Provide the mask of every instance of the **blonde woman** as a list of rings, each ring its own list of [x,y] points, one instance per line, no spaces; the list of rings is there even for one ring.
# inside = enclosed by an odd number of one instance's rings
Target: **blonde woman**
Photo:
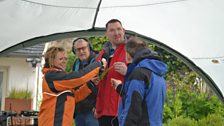
[[[69,73],[65,72],[66,63],[66,59],[65,50],[59,47],[50,47],[46,52],[44,57],[45,59],[45,64],[42,72],[44,74],[42,86],[43,94],[43,98],[38,117],[38,126],[70,126],[72,125],[74,109],[75,103],[76,103],[84,99],[91,93],[91,89],[94,88],[92,85],[85,84],[91,79],[96,76],[103,66],[102,64],[107,64],[100,62],[95,62],[90,65],[84,69],[77,72],[73,72]],[[83,87],[78,90],[74,90],[72,89],[79,86],[85,83]]]

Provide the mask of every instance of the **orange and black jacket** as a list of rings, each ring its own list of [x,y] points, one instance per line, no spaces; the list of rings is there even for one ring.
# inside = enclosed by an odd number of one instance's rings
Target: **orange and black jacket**
[[[43,71],[44,74],[42,86],[43,97],[38,118],[38,126],[70,126],[72,125],[74,109],[75,103],[76,103],[86,98],[91,92],[91,85],[86,84],[85,83],[89,81],[91,79],[98,74],[99,71],[102,66],[100,62],[95,62],[88,66],[84,69],[77,72],[74,72],[68,73],[59,69],[53,68],[44,68]],[[80,88],[78,89],[80,90],[74,90],[72,89],[79,86],[83,84],[85,84],[85,85]]]

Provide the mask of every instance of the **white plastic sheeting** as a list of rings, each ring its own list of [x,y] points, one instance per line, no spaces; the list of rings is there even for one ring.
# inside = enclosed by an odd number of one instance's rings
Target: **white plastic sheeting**
[[[107,21],[113,18],[116,18],[122,21],[124,28],[128,31],[133,31],[137,34],[141,35],[156,43],[158,42],[166,49],[172,52],[187,62],[187,64],[204,78],[223,101],[224,87],[224,48],[223,50],[224,42],[224,0],[0,0],[0,55],[14,48],[21,48],[32,43],[40,43],[47,39],[36,39],[39,38],[46,38],[52,35],[56,38],[55,36],[63,34],[80,33],[76,31],[82,31],[89,30],[93,33],[98,28],[104,28]],[[84,35],[88,35],[87,31]],[[66,37],[65,35],[60,38]]]

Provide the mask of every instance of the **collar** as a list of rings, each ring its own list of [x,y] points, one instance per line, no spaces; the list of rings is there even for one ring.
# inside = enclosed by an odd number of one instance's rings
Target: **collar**
[[[64,71],[62,69],[55,67],[51,68],[43,68],[42,71],[43,75],[44,74],[50,71]]]

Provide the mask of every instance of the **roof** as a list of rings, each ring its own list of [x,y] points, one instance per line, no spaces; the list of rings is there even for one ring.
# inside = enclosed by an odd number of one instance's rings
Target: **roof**
[[[37,45],[33,45],[35,46],[19,49],[17,50],[9,53],[4,56],[11,57],[27,57],[25,58],[32,57],[41,57],[43,53],[45,44],[39,44]]]

